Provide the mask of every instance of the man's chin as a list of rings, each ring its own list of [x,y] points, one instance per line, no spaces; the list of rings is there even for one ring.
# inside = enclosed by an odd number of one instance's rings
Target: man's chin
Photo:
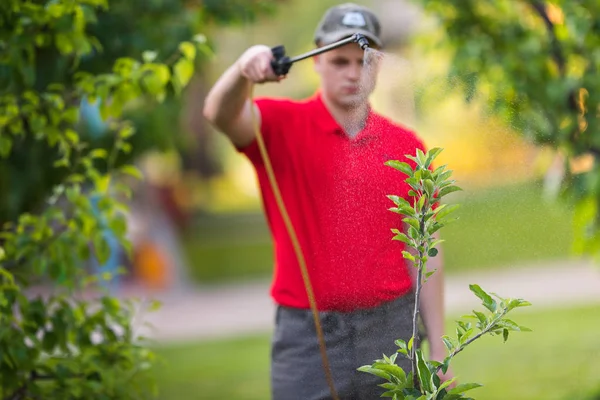
[[[360,93],[357,94],[344,96],[343,100],[342,98],[340,102],[340,103],[347,108],[356,108],[362,106],[363,106],[368,102],[368,98],[369,97],[364,94]]]

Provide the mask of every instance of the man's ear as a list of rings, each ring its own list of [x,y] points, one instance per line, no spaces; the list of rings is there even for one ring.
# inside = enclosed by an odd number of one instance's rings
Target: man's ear
[[[313,57],[313,67],[316,72],[319,72],[320,68],[320,64],[321,60],[320,55],[316,55],[314,56]]]

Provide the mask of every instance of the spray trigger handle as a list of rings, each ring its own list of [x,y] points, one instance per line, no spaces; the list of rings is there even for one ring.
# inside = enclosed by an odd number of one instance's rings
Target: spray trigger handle
[[[289,71],[292,65],[292,63],[289,57],[285,55],[285,47],[281,45],[271,48],[274,58],[271,62],[271,66],[274,72],[277,76],[281,76],[286,75]]]

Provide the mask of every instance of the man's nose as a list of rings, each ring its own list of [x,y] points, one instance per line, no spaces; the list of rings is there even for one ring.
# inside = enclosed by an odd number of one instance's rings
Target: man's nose
[[[356,81],[360,80],[362,72],[362,65],[359,65],[355,64],[348,67],[348,78],[354,81]]]

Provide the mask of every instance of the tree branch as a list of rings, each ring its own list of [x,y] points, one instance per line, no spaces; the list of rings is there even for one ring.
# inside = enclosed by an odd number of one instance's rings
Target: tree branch
[[[445,365],[449,364],[449,360],[450,360],[465,349],[469,345],[481,337],[486,334],[494,328],[497,322],[498,322],[507,314],[508,310],[504,309],[502,313],[495,318],[482,330],[478,334],[471,338],[458,348],[453,351],[448,357],[448,361]],[[436,368],[436,373],[440,371],[443,365],[443,364]]]
[[[560,45],[560,43],[556,35],[553,22],[550,19],[546,10],[546,4],[542,1],[537,0],[533,0],[527,3],[531,5],[531,6],[542,19],[543,20],[549,34],[552,47],[552,56],[556,63],[559,69],[561,76],[565,76],[566,61]]]

